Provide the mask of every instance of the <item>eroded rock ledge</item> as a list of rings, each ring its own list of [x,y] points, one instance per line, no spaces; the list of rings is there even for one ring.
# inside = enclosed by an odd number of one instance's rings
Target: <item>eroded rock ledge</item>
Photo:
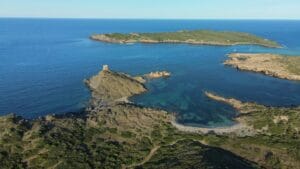
[[[240,70],[251,71],[261,73],[270,76],[283,79],[294,80],[300,80],[300,57],[292,56],[288,56],[273,54],[267,54],[263,53],[259,54],[239,53],[234,53],[229,55],[229,59],[224,62],[225,65],[228,65],[236,68]]]
[[[151,79],[162,78],[166,78],[171,76],[171,73],[167,71],[157,71],[155,72],[150,72],[149,74],[145,74],[144,77]]]

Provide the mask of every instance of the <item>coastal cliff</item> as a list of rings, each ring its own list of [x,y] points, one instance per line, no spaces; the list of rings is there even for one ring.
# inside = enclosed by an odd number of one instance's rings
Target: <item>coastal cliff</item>
[[[90,39],[98,41],[106,42],[111,43],[167,43],[181,43],[199,45],[218,45],[222,46],[241,45],[258,45],[273,48],[277,48],[282,47],[278,43],[273,41],[252,35],[247,33],[235,32],[228,32],[201,30],[196,30],[194,31],[183,31],[173,32],[151,33],[137,33],[123,34],[119,33],[103,34],[95,34],[90,36]]]
[[[240,70],[251,71],[261,73],[270,76],[283,79],[292,80],[300,80],[300,57],[292,56],[286,56],[274,54],[269,54],[263,53],[259,54],[239,53],[234,53],[229,55],[229,59],[224,62],[225,65],[228,65],[236,68]]]

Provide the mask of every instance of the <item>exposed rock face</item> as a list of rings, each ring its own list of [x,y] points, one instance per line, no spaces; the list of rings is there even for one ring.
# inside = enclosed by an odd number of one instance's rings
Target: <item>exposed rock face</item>
[[[146,84],[146,79],[142,76],[137,76],[133,78],[138,81],[139,81],[139,82],[144,84],[145,82]]]
[[[145,75],[145,77],[152,79],[161,78],[166,77],[170,77],[171,75],[171,73],[166,71],[158,71],[154,72],[150,72],[150,73]]]
[[[229,65],[238,69],[241,70],[251,71],[265,74],[266,75],[284,79],[293,80],[300,80],[300,57],[291,57],[279,55],[271,54],[255,54],[239,53],[229,54],[229,59],[224,62],[225,65]]]
[[[106,68],[105,69],[101,71],[98,75],[94,76],[88,80],[86,80],[86,84],[90,89],[92,93],[92,96],[94,100],[100,100],[108,102],[114,101],[123,98],[131,97],[131,96],[145,92],[147,90],[144,85],[144,84],[126,74],[114,72],[109,70],[110,69]]]
[[[276,124],[281,123],[279,122],[287,123],[289,120],[289,116],[286,116],[283,115],[279,116],[274,116],[273,122]]]

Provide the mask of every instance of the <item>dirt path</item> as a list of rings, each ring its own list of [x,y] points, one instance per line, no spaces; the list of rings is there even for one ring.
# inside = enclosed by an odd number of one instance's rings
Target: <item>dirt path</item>
[[[160,147],[161,146],[154,146],[151,150],[150,152],[141,162],[132,164],[130,166],[124,167],[127,168],[132,168],[143,165],[144,164],[149,161],[156,152]]]

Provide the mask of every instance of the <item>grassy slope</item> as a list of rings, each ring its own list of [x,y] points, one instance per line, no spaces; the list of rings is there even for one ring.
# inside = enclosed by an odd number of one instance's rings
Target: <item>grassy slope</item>
[[[227,59],[224,63],[225,65],[229,65],[233,67],[237,68],[241,70],[253,71],[258,73],[262,73],[266,75],[284,79],[295,80],[300,80],[300,57],[298,56],[292,56],[276,54],[266,53],[233,53],[229,55],[229,59]]]
[[[160,158],[165,158],[169,155],[164,152],[175,152],[184,163],[176,164],[178,167],[185,168],[200,165],[204,168],[215,166],[212,168],[220,168],[221,163],[214,163],[216,160],[212,154],[220,156],[225,160],[238,168],[243,168],[246,166],[252,168],[253,164],[227,151],[221,150],[217,148],[206,146],[194,141],[188,141],[188,139],[197,140],[203,139],[203,136],[199,135],[187,134],[179,132],[171,126],[160,112],[153,110],[141,108],[130,105],[118,105],[118,108],[112,108],[104,109],[98,112],[92,112],[86,117],[49,117],[45,119],[41,119],[30,122],[20,123],[19,117],[13,116],[5,116],[0,118],[2,125],[11,126],[7,132],[1,130],[1,134],[6,136],[0,138],[0,165],[3,169],[10,168],[61,168],[65,169],[70,168],[119,168],[141,163],[154,147],[161,147],[149,163],[145,160],[145,168],[152,168],[158,166],[168,166],[168,159],[160,160]],[[135,121],[141,124],[135,124],[127,117],[140,118]],[[192,154],[188,154],[186,147],[195,148]],[[163,155],[158,154],[163,153]]]
[[[266,46],[271,47],[279,47],[279,44],[273,41],[267,40],[247,33],[231,32],[221,32],[213,31],[199,30],[194,31],[184,31],[174,32],[152,33],[129,34],[112,33],[114,34],[105,34],[105,36],[112,39],[124,41],[132,40],[138,42],[142,40],[152,40],[160,42],[171,40],[172,41],[179,41],[183,43],[191,39],[193,42],[213,44],[233,45],[236,44],[254,44]]]
[[[247,124],[253,125],[255,129],[260,130],[259,134],[253,137],[238,137],[234,134],[230,135],[219,136],[212,133],[203,135],[180,132],[171,125],[169,117],[166,112],[147,108],[138,107],[134,105],[119,103],[92,109],[81,116],[74,116],[56,117],[50,116],[32,121],[27,121],[12,115],[0,117],[0,167],[5,168],[95,168],[119,168],[123,167],[152,168],[171,168],[175,167],[184,168],[222,168],[226,167],[235,168],[256,168],[257,166],[247,160],[253,161],[266,168],[300,168],[300,142],[299,138],[300,118],[300,108],[273,108],[252,104],[245,104],[241,109],[247,109],[248,113],[241,116]],[[287,117],[288,121],[283,119],[275,123],[274,119],[281,116]],[[211,146],[203,146],[202,142]],[[224,150],[214,147],[220,147],[229,151]]]
[[[300,75],[300,57],[299,57],[283,56],[280,60],[280,62],[285,63],[288,70],[292,73],[298,75]]]
[[[300,108],[282,108],[268,107],[260,105],[247,103],[243,103],[241,110],[249,113],[241,114],[239,118],[243,119],[249,126],[253,126],[259,133],[253,137],[241,137],[219,136],[209,136],[205,138],[207,142],[213,145],[225,148],[248,159],[255,161],[261,165],[268,168],[300,168],[300,131],[299,133],[300,125]],[[285,117],[279,121],[278,117]]]
[[[92,93],[93,99],[104,99],[107,101],[111,101],[122,98],[123,97],[129,97],[136,94],[139,94],[146,91],[147,90],[143,84],[126,74],[119,73],[111,71],[101,71],[98,75],[94,76],[88,80],[86,80],[86,84],[90,89]]]
[[[201,168],[220,168],[218,169],[225,168],[236,169],[241,168],[245,169],[254,168],[258,168],[258,167],[246,160],[233,154],[227,152],[221,149],[208,147],[196,141],[192,140],[182,140],[173,144],[164,146],[160,148],[152,158],[146,163],[142,166],[136,168],[158,168],[163,169],[167,168],[178,169]]]
[[[162,112],[145,108],[141,108],[130,105],[119,105],[114,108],[109,108],[94,112],[90,112],[87,117],[54,117],[27,122],[18,117],[12,116],[5,116],[0,118],[2,127],[0,132],[1,136],[0,143],[0,164],[4,169],[13,167],[20,168],[74,168],[118,168],[125,166],[132,166],[138,168],[172,168],[176,167],[187,168],[200,166],[204,168],[222,168],[226,166],[230,168],[257,168],[254,164],[246,160],[254,161],[267,168],[295,168],[299,167],[300,156],[299,151],[300,147],[299,134],[296,128],[300,127],[300,110],[296,108],[269,108],[261,106],[255,107],[254,112],[243,115],[247,122],[258,130],[268,125],[268,129],[254,137],[237,137],[233,135],[218,136],[214,134],[201,135],[181,132],[172,127],[167,118]],[[289,123],[282,121],[276,124],[273,121],[274,117],[279,115],[289,116]],[[143,161],[154,147],[159,147],[153,155],[139,167],[134,165]],[[220,147],[236,154],[231,153],[215,147]],[[213,146],[205,146],[199,142]]]

